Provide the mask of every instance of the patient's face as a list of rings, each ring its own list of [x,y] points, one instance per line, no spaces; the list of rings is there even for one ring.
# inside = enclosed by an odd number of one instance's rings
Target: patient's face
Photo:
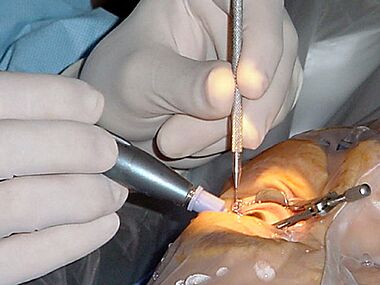
[[[241,210],[243,217],[230,212],[222,213],[202,213],[196,218],[169,249],[165,258],[157,271],[155,284],[322,284],[378,284],[380,277],[380,244],[378,240],[380,233],[380,139],[376,133],[369,131],[363,136],[350,129],[337,129],[310,133],[278,145],[245,164],[238,195],[243,201]],[[319,197],[330,191],[341,193],[350,187],[366,182],[372,187],[372,196],[337,208],[324,218],[314,218],[284,230],[277,230],[272,224],[291,215],[292,211],[286,205],[293,202],[300,202]],[[232,204],[233,190],[230,181],[222,197],[228,205]],[[342,138],[351,137],[351,144],[339,144]],[[355,136],[362,137],[361,141],[355,141]]]

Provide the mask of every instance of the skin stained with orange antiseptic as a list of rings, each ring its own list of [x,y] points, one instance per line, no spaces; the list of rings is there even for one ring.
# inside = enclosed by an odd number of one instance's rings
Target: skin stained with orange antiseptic
[[[194,273],[203,273],[213,277],[206,284],[240,284],[267,284],[260,274],[254,274],[253,270],[257,264],[268,264],[267,272],[272,274],[271,284],[320,284],[324,270],[325,258],[325,243],[326,233],[339,207],[324,219],[315,219],[301,223],[287,230],[278,230],[270,225],[291,215],[292,211],[276,203],[254,204],[251,216],[239,216],[230,212],[220,213],[205,212],[199,215],[181,235],[170,249],[167,260],[159,268],[162,282],[153,284],[172,284]],[[328,160],[327,153],[323,148],[311,141],[288,140],[265,152],[245,165],[239,189],[239,199],[250,198],[263,189],[282,191],[290,199],[306,200],[316,198],[331,190],[341,193],[350,187],[355,186],[366,173],[379,178],[380,167],[375,168],[380,162],[380,143],[376,140],[363,141],[354,149],[345,151],[344,158],[334,174],[328,173],[328,165],[332,160]],[[356,269],[352,268],[356,278],[365,284],[372,284],[373,274],[363,274],[363,268]],[[233,201],[233,186],[229,182],[222,197],[230,208]],[[229,268],[232,273],[217,279],[215,273],[221,265]],[[338,248],[348,254],[354,254],[350,248],[353,244],[348,242],[346,247]],[[364,237],[354,229],[349,233],[357,237],[358,243]],[[376,271],[374,275],[380,278],[380,272]],[[371,198],[380,200],[375,193]],[[372,252],[377,248],[366,249]]]

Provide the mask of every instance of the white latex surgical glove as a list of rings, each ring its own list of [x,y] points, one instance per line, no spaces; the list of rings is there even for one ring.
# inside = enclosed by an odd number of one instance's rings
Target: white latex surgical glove
[[[113,166],[117,156],[117,148],[114,140],[106,131],[93,125],[101,115],[104,100],[101,94],[84,82],[74,79],[50,75],[38,75],[1,72],[0,77],[0,183],[0,284],[16,284],[36,278],[82,257],[104,244],[115,234],[119,226],[119,219],[115,213],[125,201],[128,191],[100,174]]]
[[[81,78],[98,88],[105,95],[105,110],[99,124],[153,153],[166,157],[169,165],[181,168],[193,167],[203,163],[211,156],[229,148],[229,116],[232,107],[234,84],[229,58],[230,38],[227,31],[230,17],[230,1],[224,0],[142,0],[133,13],[98,45],[88,58],[81,72]],[[302,70],[297,60],[298,37],[281,0],[244,0],[244,23],[242,53],[238,71],[238,84],[244,97],[243,104],[244,119],[243,124],[244,147],[253,149],[259,146],[267,132],[284,118],[294,104],[302,79]]]

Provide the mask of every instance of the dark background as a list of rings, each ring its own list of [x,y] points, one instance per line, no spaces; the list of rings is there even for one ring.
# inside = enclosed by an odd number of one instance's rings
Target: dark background
[[[133,10],[136,6],[138,4],[139,0],[92,0],[93,6],[96,7],[102,7],[112,13],[118,16],[121,20],[127,17]]]

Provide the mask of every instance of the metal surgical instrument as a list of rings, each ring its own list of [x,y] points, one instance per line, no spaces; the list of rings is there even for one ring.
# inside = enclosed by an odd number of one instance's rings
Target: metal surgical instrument
[[[290,205],[289,208],[298,213],[274,224],[275,228],[281,229],[286,228],[292,226],[301,221],[304,221],[316,216],[321,217],[325,216],[331,211],[338,205],[344,202],[351,202],[367,197],[371,194],[371,187],[367,184],[362,184],[346,190],[343,194],[339,194],[335,192],[331,192],[327,193],[324,197],[317,199],[309,201],[306,203],[295,205]]]
[[[232,69],[235,81],[234,99],[233,103],[231,119],[232,123],[232,135],[231,148],[233,155],[233,167],[232,172],[235,192],[234,199],[235,205],[238,199],[237,195],[237,191],[240,181],[242,166],[243,135],[242,130],[242,121],[243,117],[242,110],[242,98],[237,83],[237,69],[239,62],[242,44],[242,32],[243,10],[243,0],[232,0],[232,21],[233,19],[232,28]]]
[[[134,146],[130,143],[114,135],[114,137],[117,143],[119,152],[116,163],[111,169],[104,173],[108,177],[116,182],[133,190],[151,197],[171,201],[176,204],[184,207],[189,211],[201,212],[206,211],[214,211],[219,212],[224,211],[225,201],[207,192],[200,186],[196,187],[182,176],[158,160],[142,150]]]

